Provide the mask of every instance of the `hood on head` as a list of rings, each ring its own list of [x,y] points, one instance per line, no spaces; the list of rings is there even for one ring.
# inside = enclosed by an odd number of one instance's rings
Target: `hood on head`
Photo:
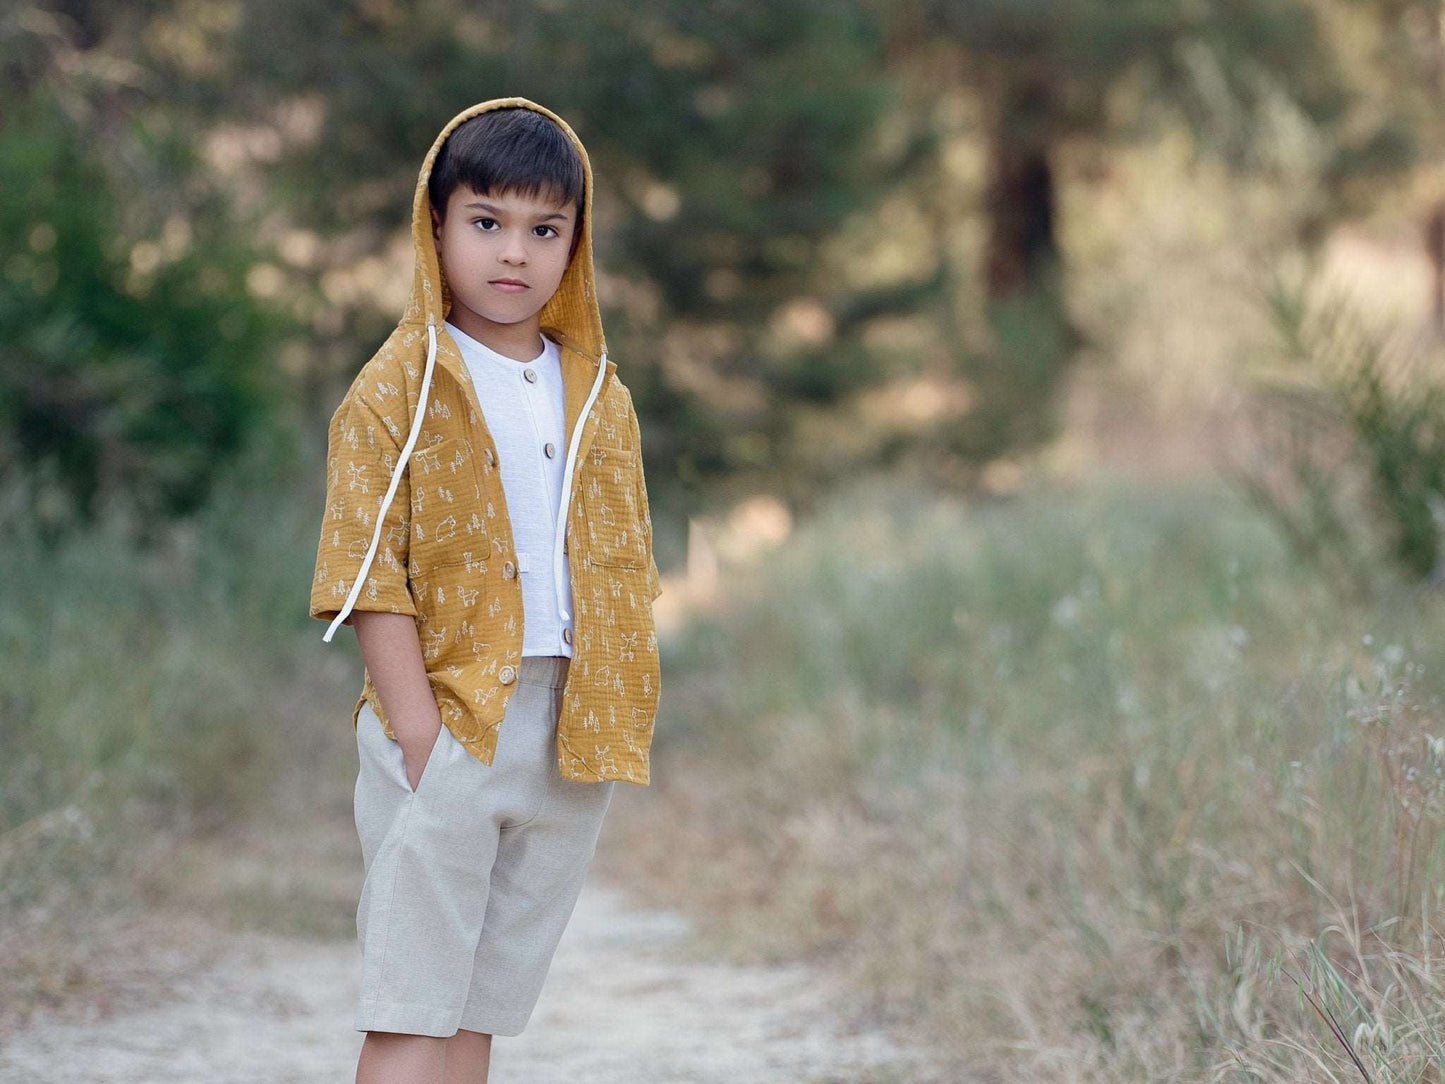
[[[433,238],[429,181],[435,159],[448,136],[462,123],[484,112],[498,108],[525,107],[540,113],[556,123],[573,143],[582,164],[584,179],[582,234],[558,288],[539,314],[541,329],[563,344],[575,348],[594,364],[607,352],[596,291],[592,236],[593,177],[587,152],[572,128],[559,115],[523,97],[503,97],[477,103],[454,116],[438,134],[424,159],[414,193],[412,223],[415,263],[411,296],[403,319],[433,323],[439,330],[450,311],[452,301]]]

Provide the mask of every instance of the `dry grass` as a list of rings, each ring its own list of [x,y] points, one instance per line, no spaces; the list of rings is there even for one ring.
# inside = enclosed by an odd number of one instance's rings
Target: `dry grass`
[[[928,1037],[955,1057],[960,1080],[1305,1080],[1352,1079],[1351,1049],[1377,1081],[1429,1079],[1439,1046],[1440,788],[1445,720],[1434,685],[1445,612],[1439,599],[1402,593],[1373,611],[1345,609],[1282,549],[1261,521],[1219,489],[1143,491],[1136,482],[972,508],[867,488],[839,500],[761,567],[761,604],[695,627],[669,649],[667,726],[660,729],[656,795],[624,805],[604,860],[706,918],[712,945],[746,958],[811,957],[831,963],[858,992],[859,1010]],[[1290,975],[1338,1022],[1346,1041],[1336,1041]]]
[[[343,704],[359,685],[359,664],[322,644],[303,604],[310,566],[292,559],[314,545],[313,500],[297,500],[279,517],[267,496],[291,474],[269,477],[258,463],[239,467],[254,484],[223,486],[224,498],[193,523],[177,526],[154,551],[137,560],[117,519],[51,553],[13,521],[4,536],[7,567],[0,607],[0,747],[15,753],[0,760],[0,1036],[41,1012],[71,1017],[143,1005],[163,996],[170,977],[212,958],[218,932],[245,926],[343,936],[351,915],[348,858],[316,805],[328,801],[350,814],[343,759],[351,752],[323,703]]]

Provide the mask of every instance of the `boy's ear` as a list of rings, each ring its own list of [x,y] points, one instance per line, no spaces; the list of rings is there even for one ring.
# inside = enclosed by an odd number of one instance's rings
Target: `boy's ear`
[[[432,226],[432,230],[434,242],[439,246],[441,238],[442,221],[434,206],[429,207]]]

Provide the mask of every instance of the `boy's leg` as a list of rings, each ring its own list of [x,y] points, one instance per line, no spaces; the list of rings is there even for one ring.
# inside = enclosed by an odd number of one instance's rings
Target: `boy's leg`
[[[488,1078],[492,1036],[465,1029],[461,1029],[447,1041],[444,1084],[486,1084]]]
[[[528,815],[502,825],[493,863],[486,912],[472,967],[470,989],[462,1012],[461,1027],[475,1032],[507,1036],[520,1035],[532,1013],[560,938],[573,912],[593,856],[616,782],[582,783],[561,777],[556,763],[556,728],[569,661],[566,657],[524,656],[519,676],[518,713],[511,723],[512,751],[534,781],[537,795]]]
[[[438,1084],[445,1079],[446,1084],[453,1084],[452,1078],[446,1074],[449,1039],[398,1033],[369,1032],[361,1050],[355,1079],[357,1084]],[[478,1080],[485,1082],[485,1074]]]
[[[559,779],[547,804],[531,822],[503,828],[493,871],[487,910],[475,957],[469,994],[462,1016],[462,1027],[504,1035],[521,1034],[535,1006],[560,939],[574,911],[592,859],[616,782],[584,783]]]

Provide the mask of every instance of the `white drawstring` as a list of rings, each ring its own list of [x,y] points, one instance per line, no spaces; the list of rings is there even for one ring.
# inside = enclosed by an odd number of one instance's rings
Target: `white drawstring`
[[[387,491],[381,503],[370,545],[343,607],[331,623],[323,637],[324,642],[330,642],[335,631],[350,613],[359,595],[378,547],[385,517],[417,440],[425,418],[427,399],[437,351],[437,336],[434,318],[429,315],[427,328],[429,339],[428,352],[419,399],[409,436],[400,454]]]
[[[582,430],[605,375],[607,355],[605,350],[601,356],[597,375],[572,434],[562,484],[562,498],[557,522],[558,526],[554,543],[554,578],[559,616],[564,622],[570,619],[570,614],[563,600],[571,594],[563,580],[563,548],[567,526],[567,513],[569,508],[576,453]]]

